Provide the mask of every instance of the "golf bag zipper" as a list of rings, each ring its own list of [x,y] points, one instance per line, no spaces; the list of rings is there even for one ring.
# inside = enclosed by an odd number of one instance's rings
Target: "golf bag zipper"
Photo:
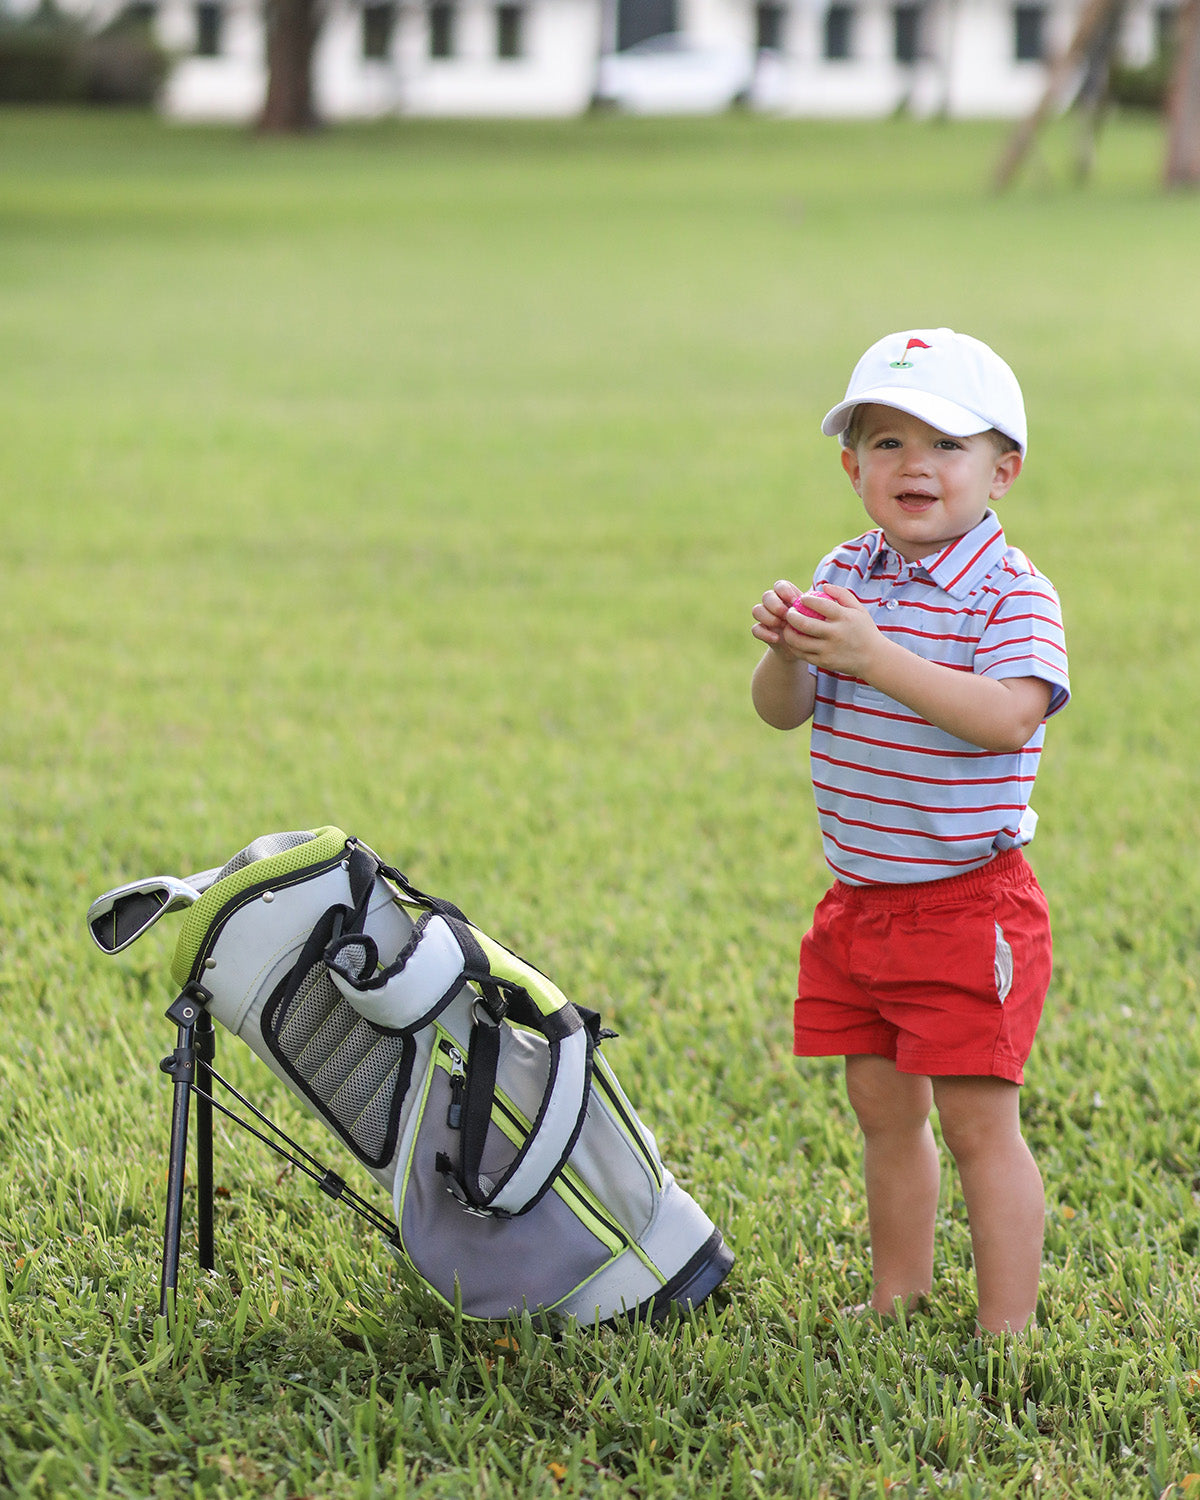
[[[466,1069],[464,1056],[455,1045],[443,1037],[440,1043],[441,1050],[446,1054],[449,1064],[451,1098],[447,1113],[447,1124],[451,1129],[460,1130],[462,1126],[463,1104],[466,1082]]]

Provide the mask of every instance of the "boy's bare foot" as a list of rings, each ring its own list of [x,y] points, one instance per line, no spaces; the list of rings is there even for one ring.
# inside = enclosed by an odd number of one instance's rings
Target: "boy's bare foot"
[[[887,1310],[876,1309],[866,1302],[843,1306],[838,1311],[838,1316],[847,1319],[858,1319],[868,1317],[884,1322],[893,1321],[901,1309],[906,1315],[926,1313],[929,1309],[929,1299],[921,1295],[909,1299],[902,1309],[895,1305]],[[899,1304],[901,1299],[897,1298],[895,1303]]]

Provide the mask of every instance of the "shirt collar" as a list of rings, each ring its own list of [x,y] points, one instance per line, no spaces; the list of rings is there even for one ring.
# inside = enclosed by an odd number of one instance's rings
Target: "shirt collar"
[[[941,552],[912,565],[914,569],[926,572],[938,587],[955,599],[964,600],[1004,555],[1007,546],[1003,529],[994,511],[988,509],[979,523],[970,531],[950,544]],[[881,529],[872,533],[867,571],[871,571],[884,553],[889,551]]]

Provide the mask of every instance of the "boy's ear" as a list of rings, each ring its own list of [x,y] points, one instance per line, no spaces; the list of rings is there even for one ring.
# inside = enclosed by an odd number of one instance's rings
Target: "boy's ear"
[[[852,448],[841,448],[841,459],[842,465],[855,491],[861,496],[860,482],[861,472],[861,467],[859,463],[856,450]]]
[[[989,494],[990,499],[996,500],[1005,495],[1012,486],[1023,468],[1023,456],[1016,450],[1011,450],[1001,456],[995,467],[992,485]]]

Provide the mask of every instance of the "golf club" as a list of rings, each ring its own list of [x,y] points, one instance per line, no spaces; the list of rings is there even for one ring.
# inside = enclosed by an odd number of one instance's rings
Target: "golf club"
[[[105,893],[94,901],[88,911],[88,928],[97,946],[105,953],[114,954],[127,948],[167,913],[192,905],[217,878],[219,867],[189,876],[184,880],[171,876],[155,876],[124,884]]]

